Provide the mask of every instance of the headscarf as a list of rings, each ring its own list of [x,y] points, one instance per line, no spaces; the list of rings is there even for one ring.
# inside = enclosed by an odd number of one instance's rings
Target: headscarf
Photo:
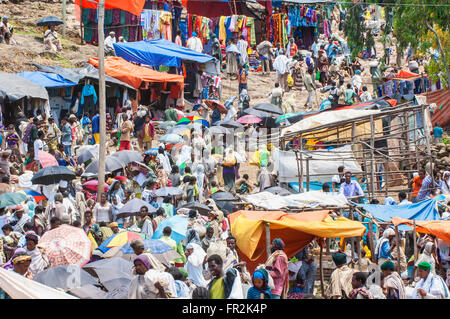
[[[186,238],[186,244],[189,245],[190,243],[194,243],[199,245],[201,244],[197,231],[194,229],[190,229],[187,231]]]
[[[384,242],[389,241],[389,237],[393,235],[395,235],[395,231],[391,228],[387,228],[383,233],[382,237],[377,244],[375,250],[375,256],[379,256],[381,248],[384,243]]]
[[[134,259],[134,263],[137,260],[141,261],[147,268],[147,270],[152,269],[158,270],[159,271],[164,272],[165,268],[162,263],[155,258],[152,254],[148,253],[142,253]]]
[[[384,205],[396,205],[396,204],[395,200],[391,197],[387,197],[385,200]]]
[[[39,240],[39,238],[36,234],[30,233],[25,236],[26,241],[31,240],[35,242],[37,244]]]
[[[380,270],[393,270],[395,268],[395,264],[391,261],[387,261],[383,263],[380,268],[382,269]]]
[[[274,247],[278,250],[284,250],[285,245],[282,239],[281,238],[277,238],[275,239],[274,239],[272,243]]]
[[[31,263],[32,257],[30,256],[26,253],[23,253],[19,254],[15,254],[12,258],[12,264],[15,265],[21,263],[25,263],[23,262],[30,261]]]
[[[267,270],[263,269],[259,269],[254,271],[252,278],[252,283],[254,287],[255,288],[264,293],[268,289],[270,294],[270,289],[268,286],[268,281],[269,279]],[[255,286],[254,279],[256,278],[263,279],[264,283],[262,287],[260,288],[256,288]]]
[[[12,262],[14,257],[19,254],[22,253],[22,254],[27,252],[26,251],[24,248],[17,248],[14,252],[14,254],[10,259],[8,262],[1,266],[3,268],[7,270],[8,270],[13,268],[13,264]]]
[[[332,254],[332,258],[334,262],[338,267],[345,264],[347,259],[347,255],[343,253],[337,252],[339,253],[336,253]]]
[[[195,243],[191,242],[187,244],[186,249],[193,249],[193,253],[188,256],[188,262],[190,263],[195,267],[197,267],[202,264],[203,261],[206,255],[207,255],[203,248],[199,245]]]
[[[423,252],[426,255],[430,257],[431,257],[433,244],[432,242],[427,242],[425,245]]]
[[[444,178],[448,175],[450,175],[450,173],[449,171],[445,171],[442,176],[442,184],[441,189],[443,194],[450,194],[450,177],[446,182]]]

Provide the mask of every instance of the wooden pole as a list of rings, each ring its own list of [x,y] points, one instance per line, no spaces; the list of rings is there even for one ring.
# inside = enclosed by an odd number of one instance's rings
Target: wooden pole
[[[375,251],[374,253],[375,248],[374,241],[373,222],[374,221],[370,220],[369,225],[369,232],[367,237],[369,246],[371,253],[371,259],[374,264],[376,262],[375,255]]]
[[[83,21],[83,5],[81,0],[80,2],[80,39],[81,37],[80,44],[83,45],[84,43],[84,38]]]
[[[370,116],[371,134],[371,184],[372,198],[376,197],[374,192],[375,190],[375,167],[374,148],[374,137],[375,127],[374,122],[373,115]]]
[[[299,151],[297,150],[295,151],[294,152],[296,157],[297,169],[298,176],[299,188],[299,193],[301,193],[302,192],[301,187],[301,182],[302,178],[301,180],[300,165],[301,165],[299,157]]]
[[[99,159],[98,182],[99,185],[104,185],[105,179],[105,171],[106,149],[107,144],[106,135],[106,109],[105,90],[106,92],[105,83],[104,52],[104,16],[105,0],[99,0],[98,7],[98,56],[99,66],[98,70],[99,74],[99,105],[100,127],[100,140]],[[98,187],[98,193],[97,200],[100,201],[101,194],[104,192],[103,187]]]
[[[302,194],[304,192],[303,181],[303,157],[302,159],[303,151],[303,136],[304,135],[300,134],[299,143],[300,141],[300,173],[299,190]]]
[[[310,190],[310,184],[309,186],[310,182],[309,169],[309,157],[307,157],[306,160],[306,182],[307,184],[306,187],[308,193]]]
[[[266,241],[266,248],[267,260],[270,257],[271,253],[271,248],[270,231],[270,227],[269,223],[265,222],[264,223],[265,227]]]
[[[320,282],[322,296],[325,298],[324,284],[323,267],[323,248],[321,244],[320,246],[319,264],[319,268]]]
[[[65,38],[66,36],[66,1],[68,0],[63,0],[62,3],[62,18],[63,22],[62,37]],[[81,18],[80,20],[82,20]]]
[[[413,245],[414,251],[414,262],[415,264],[418,259],[418,251],[417,242],[416,227],[416,223],[414,219],[413,221],[413,241],[414,247]]]
[[[354,237],[352,237],[350,238],[351,248],[351,257],[353,260],[355,248]],[[353,213],[354,209],[353,206],[350,210],[349,217],[350,220],[353,220]],[[345,249],[344,252],[346,249],[346,247],[343,248]]]
[[[361,270],[361,237],[356,237],[356,250],[358,257],[358,266],[360,272]]]
[[[397,272],[400,273],[400,243],[398,230],[398,226],[395,226],[395,237],[396,241],[397,257]]]

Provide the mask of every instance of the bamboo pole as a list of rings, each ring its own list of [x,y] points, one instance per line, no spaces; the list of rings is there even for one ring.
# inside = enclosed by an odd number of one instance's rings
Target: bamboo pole
[[[414,262],[416,263],[418,259],[418,253],[417,240],[416,223],[414,219],[413,221],[413,237],[414,247],[413,245],[414,251]]]
[[[67,14],[66,8],[66,4],[67,0],[63,0],[62,3],[62,18],[63,22],[62,33],[62,37],[65,38],[66,36],[66,12]],[[82,20],[82,16],[81,19],[79,20]]]
[[[369,225],[369,232],[367,237],[368,239],[369,248],[371,252],[371,260],[374,264],[376,262],[375,253],[374,237],[373,226],[373,220],[370,220]]]
[[[269,223],[265,222],[264,222],[266,238],[266,250],[267,260],[270,257],[271,253],[271,248],[270,231],[270,227]]]
[[[319,264],[319,270],[320,280],[321,290],[322,296],[324,296],[325,299],[326,297],[324,289],[323,266],[323,248],[321,244],[320,246]]]
[[[300,171],[300,165],[302,164],[298,162],[300,161],[298,151],[295,151],[296,158],[298,179],[299,185],[299,193],[303,192],[302,191],[302,189],[301,186],[302,188],[301,181],[302,181]]]
[[[395,237],[396,241],[397,257],[397,272],[400,272],[400,242],[398,230],[398,226],[395,226]]]
[[[80,44],[83,45],[84,43],[84,36],[83,19],[83,4],[81,0],[80,3],[80,39]]]
[[[99,0],[98,7],[98,50],[99,66],[98,70],[99,74],[99,105],[100,127],[100,140],[99,159],[98,182],[99,185],[104,185],[105,179],[105,171],[106,149],[107,144],[106,133],[106,109],[105,90],[106,92],[105,83],[104,52],[104,20],[105,4],[105,0]],[[102,187],[98,187],[98,193],[97,200],[100,201],[101,195],[104,191]]]
[[[357,237],[356,238],[356,250],[358,257],[358,265],[360,272],[361,270],[361,255],[362,257],[361,252],[361,237],[359,236]]]
[[[309,166],[309,158],[307,155],[306,162],[306,180],[307,186],[306,184],[307,192],[311,191],[310,190],[310,183]]]
[[[374,190],[375,192],[375,176],[374,174],[375,170],[374,151],[374,133],[375,129],[373,115],[370,116],[371,134],[371,160],[372,158],[371,165],[371,194],[372,192],[371,196],[373,199],[375,195]]]

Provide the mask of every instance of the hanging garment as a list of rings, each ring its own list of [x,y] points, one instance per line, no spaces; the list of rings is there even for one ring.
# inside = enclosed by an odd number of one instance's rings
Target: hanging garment
[[[219,22],[219,40],[224,42],[223,43],[225,44],[227,39],[227,35],[225,27],[225,16],[221,16]]]
[[[228,28],[227,29],[232,32],[235,32],[236,24],[238,16],[234,15],[232,15],[231,18],[230,24]]]
[[[93,100],[95,105],[97,102],[97,95],[95,89],[93,85],[87,84],[89,85],[85,85],[82,90],[80,103],[83,104],[84,104],[84,98],[87,96],[93,96]]]

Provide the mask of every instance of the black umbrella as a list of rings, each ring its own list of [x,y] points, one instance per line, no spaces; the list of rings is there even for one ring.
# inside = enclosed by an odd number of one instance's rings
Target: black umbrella
[[[107,156],[105,162],[105,173],[107,174],[119,169],[121,169],[127,165],[117,157],[113,156]],[[95,177],[98,175],[99,167],[99,159],[95,159],[88,165],[85,171],[82,175],[82,177]]]
[[[253,107],[253,108],[257,110],[280,115],[284,114],[284,113],[281,109],[281,108],[276,105],[269,103],[261,103],[257,105]]]
[[[185,208],[197,210],[200,214],[205,215],[207,215],[211,210],[209,207],[199,202],[196,201],[185,204],[179,208]]]
[[[62,166],[50,166],[40,169],[32,178],[32,184],[49,185],[58,183],[62,180],[70,181],[76,178],[75,173],[66,167]]]
[[[94,285],[99,283],[97,279],[91,275],[86,271],[76,265],[67,265],[65,266],[54,266],[41,272],[34,277],[33,280],[50,287],[63,289],[65,291],[75,288],[81,287],[90,284]]]
[[[183,190],[177,187],[164,187],[154,191],[154,194],[155,192],[156,196],[161,197],[172,196],[181,195],[184,193]]]
[[[143,157],[139,152],[131,150],[125,150],[117,152],[116,152],[111,155],[112,156],[117,158],[120,159],[123,163],[128,164],[132,162],[141,162],[143,161]]]
[[[84,163],[93,158],[98,158],[99,154],[99,148],[92,148],[80,154],[81,155],[77,157],[77,162],[80,163]]]
[[[287,190],[283,188],[278,186],[273,186],[275,187],[272,187],[264,189],[264,191],[266,191],[272,193],[276,195],[284,196],[291,195],[291,193]]]
[[[237,200],[235,196],[230,193],[222,191],[213,194],[211,197],[215,202],[218,208],[224,212],[228,213],[232,213],[233,211],[233,205],[232,200]]]
[[[60,19],[54,16],[48,16],[41,19],[37,22],[37,26],[55,26],[63,24],[63,21]]]
[[[248,108],[243,111],[244,114],[253,115],[262,118],[271,117],[275,115],[264,111],[253,109],[255,108]]]
[[[215,201],[232,200],[236,200],[236,197],[232,194],[228,192],[223,191],[219,191],[211,195],[211,198]]]
[[[210,127],[209,130],[208,130],[210,134],[231,134],[231,130],[230,132],[226,127],[222,126],[214,126]]]
[[[244,130],[244,126],[240,123],[236,121],[229,120],[227,121],[219,121],[215,123],[215,125],[222,126],[228,128],[236,129],[240,129]]]

